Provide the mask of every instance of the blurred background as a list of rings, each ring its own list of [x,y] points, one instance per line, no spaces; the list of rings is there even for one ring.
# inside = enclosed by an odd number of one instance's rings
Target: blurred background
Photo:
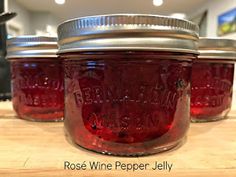
[[[64,21],[72,18],[90,15],[117,13],[140,13],[151,14],[170,15],[174,17],[188,19],[198,24],[200,28],[200,36],[232,38],[236,39],[236,0],[4,0],[0,0],[0,12],[16,12],[17,16],[4,25],[0,25],[1,39],[1,44],[0,48],[1,50],[0,67],[6,68],[3,74],[0,73],[0,96],[4,94],[8,96],[10,92],[9,69],[4,59],[5,53],[5,43],[6,37],[29,34],[34,35],[47,35],[56,36],[56,30],[58,25]]]
[[[56,31],[57,25],[66,20],[77,17],[91,15],[115,13],[139,13],[154,14],[171,15],[176,17],[189,19],[200,25],[201,32],[200,36],[209,36],[213,37],[224,34],[224,37],[236,37],[236,33],[227,33],[227,30],[236,32],[235,22],[234,29],[228,29],[233,27],[230,23],[228,24],[219,24],[218,22],[222,23],[219,18],[222,15],[236,8],[236,0],[5,0],[5,7],[6,11],[17,12],[17,17],[7,23],[7,27],[9,35],[36,34],[45,34],[56,35]],[[224,18],[230,18],[229,15]],[[220,25],[222,29],[218,29]],[[225,30],[226,34],[222,31]],[[234,18],[234,23],[236,18]]]

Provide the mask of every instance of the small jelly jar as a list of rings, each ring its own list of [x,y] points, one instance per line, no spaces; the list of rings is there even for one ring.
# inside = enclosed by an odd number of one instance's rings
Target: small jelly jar
[[[233,62],[236,58],[236,41],[234,40],[218,38],[200,38],[199,45],[199,50],[200,54],[197,61],[196,59],[193,63],[192,74],[191,105],[191,118],[192,122],[206,122],[219,120],[227,118],[227,115],[230,110],[232,101],[233,84],[234,70],[234,64]]]
[[[59,54],[64,63],[65,79],[65,126],[68,134],[76,144],[90,150],[106,154],[128,156],[147,155],[167,150],[181,143],[185,136],[190,122],[190,85],[192,60],[197,57],[198,28],[190,22],[166,17],[151,15],[119,14],[121,15],[105,15],[80,18],[65,22],[58,27],[59,45]]]
[[[12,97],[13,107],[17,114],[20,118],[35,121],[59,121],[63,120],[64,115],[64,87],[63,80],[64,76],[62,63],[59,59],[56,54],[57,50],[57,39],[52,37],[22,36],[18,37],[12,38],[8,40],[7,58],[10,62],[11,66],[12,90]]]

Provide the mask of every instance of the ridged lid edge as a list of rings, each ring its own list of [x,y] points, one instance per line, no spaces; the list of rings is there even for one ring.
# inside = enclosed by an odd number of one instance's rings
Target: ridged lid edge
[[[57,43],[57,39],[56,37],[46,36],[38,36],[27,35],[23,36],[19,36],[10,38],[7,41],[7,54],[6,58],[8,59],[17,58],[40,58],[47,57],[52,58],[57,57],[58,47]]]
[[[143,14],[108,14],[104,15],[101,15],[91,16],[76,18],[66,21],[62,23],[58,26],[58,35],[60,39],[61,33],[67,32],[71,30],[79,30],[89,28],[108,27],[132,25],[135,26],[135,25],[140,26],[155,26],[170,27],[176,29],[180,29],[194,31],[192,32],[198,33],[199,31],[199,27],[195,24],[192,22],[183,19],[179,19],[166,16],[157,15]]]

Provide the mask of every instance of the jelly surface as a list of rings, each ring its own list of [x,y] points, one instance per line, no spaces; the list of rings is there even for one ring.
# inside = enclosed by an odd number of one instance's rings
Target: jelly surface
[[[219,119],[224,118],[227,114],[231,107],[232,97],[233,82],[234,70],[234,64],[220,63],[194,62],[192,72],[192,79],[191,102],[191,116],[195,119],[204,120]]]
[[[164,146],[178,141],[183,138],[188,128],[190,119],[189,114],[190,100],[189,95],[190,89],[191,63],[188,61],[181,61],[175,60],[172,58],[183,59],[183,55],[176,56],[160,55],[150,52],[135,52],[131,53],[121,52],[116,52],[112,53],[99,53],[95,55],[90,54],[78,55],[65,55],[65,69],[65,125],[70,135],[75,142],[83,147],[97,151],[116,153],[133,153],[143,151],[148,152],[149,150],[158,146]]]
[[[18,59],[11,61],[12,85],[13,98],[12,99],[14,108],[16,112],[20,118],[38,121],[54,121],[63,119],[64,101],[63,68],[61,62],[57,61],[54,59]]]

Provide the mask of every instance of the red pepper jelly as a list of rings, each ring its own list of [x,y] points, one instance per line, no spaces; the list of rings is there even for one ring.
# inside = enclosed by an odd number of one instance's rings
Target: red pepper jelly
[[[63,80],[64,76],[62,62],[58,58],[56,54],[57,50],[57,45],[56,38],[50,37],[24,36],[8,39],[8,53],[7,57],[11,64],[12,82],[12,97],[13,107],[17,114],[20,118],[35,121],[59,121],[63,120],[64,100],[64,87]]]
[[[119,15],[107,15],[78,18],[61,24],[58,29],[59,43],[59,55],[64,60],[65,82],[65,126],[68,134],[76,144],[90,150],[106,154],[128,156],[147,155],[167,150],[181,143],[188,129],[190,120],[190,84],[192,60],[196,58],[197,51],[198,27],[188,21],[153,15],[141,15],[121,14]]]
[[[231,107],[233,86],[234,68],[234,64],[233,62],[236,58],[236,42],[235,40],[216,38],[201,38],[199,42],[199,53],[200,51],[199,59],[194,61],[192,71],[192,82],[191,105],[191,120],[194,122],[206,122],[220,120],[226,118],[229,111]]]

